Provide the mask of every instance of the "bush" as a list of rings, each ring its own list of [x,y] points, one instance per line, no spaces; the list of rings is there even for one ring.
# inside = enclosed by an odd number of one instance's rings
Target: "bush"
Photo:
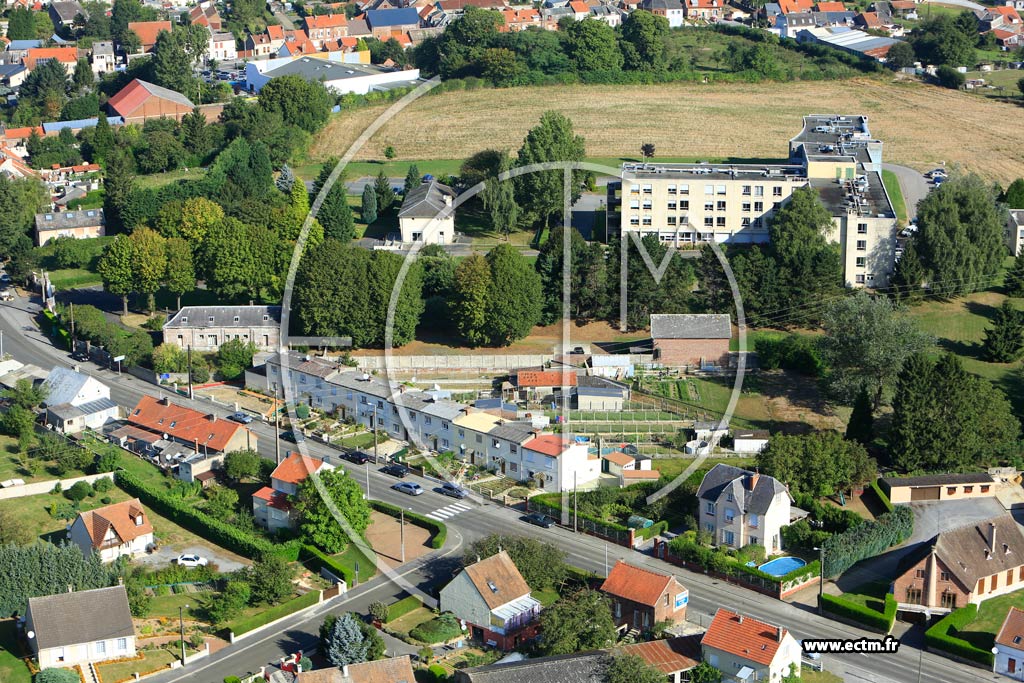
[[[665,519],[654,524],[650,527],[635,530],[635,538],[646,540],[659,535],[668,530],[668,523]]]
[[[228,676],[223,679],[223,683],[241,683],[240,677],[236,676]]]
[[[964,607],[953,611],[926,631],[925,638],[928,647],[938,649],[953,655],[983,664],[987,668],[992,668],[994,656],[990,651],[979,648],[969,642],[950,634],[951,630],[959,631],[976,618],[978,606],[974,604],[969,604]]]
[[[99,493],[104,493],[110,490],[115,486],[111,478],[104,477],[96,480],[93,484],[93,490]],[[111,469],[106,471],[112,471]]]
[[[871,482],[871,488],[887,511],[888,512],[893,512],[894,506],[888,496],[884,493],[878,480],[877,479]]]
[[[109,496],[105,496],[101,498],[101,502],[103,505],[107,505],[111,504],[112,500]]]
[[[896,615],[897,603],[892,594],[886,594],[884,601],[884,612],[879,612],[860,604],[840,597],[827,594],[822,594],[821,599],[821,606],[824,611],[839,615],[862,624],[868,628],[882,632],[887,633],[892,629]]]
[[[417,596],[411,595],[387,606],[385,622],[390,622],[394,621],[408,613],[422,607],[422,603]]]
[[[156,587],[155,592],[157,596],[167,596],[171,595],[172,591],[170,586],[166,584],[163,584]]]
[[[383,622],[388,619],[388,608],[386,604],[381,601],[374,601],[368,606],[368,611],[372,618],[378,621]]]
[[[438,522],[417,513],[406,511],[404,515],[406,520],[415,525],[428,530],[432,532],[431,547],[435,549],[441,549],[446,541],[447,528],[444,523]],[[383,513],[396,518],[400,517],[401,512],[399,507],[380,501],[374,500],[369,501],[372,508]]]
[[[70,500],[77,503],[83,500],[91,494],[93,493],[93,487],[86,481],[78,481],[71,488],[64,492],[64,496]]]
[[[72,670],[60,668],[50,668],[36,673],[34,680],[35,683],[79,683],[80,679],[78,674]]]
[[[820,344],[817,338],[807,335],[792,333],[781,338],[772,336],[758,336],[754,341],[754,349],[758,355],[759,366],[763,369],[783,369],[792,370],[808,376],[817,377],[823,373],[825,365],[820,352]]]
[[[966,76],[958,71],[954,68],[948,65],[941,65],[936,72],[936,78],[939,84],[943,87],[951,89],[958,89],[964,86],[966,80]]]
[[[412,629],[409,634],[413,639],[429,644],[434,644],[448,641],[461,635],[462,631],[458,620],[450,613],[446,613],[421,624]]]
[[[825,565],[822,570],[825,577],[834,577],[840,575],[859,561],[876,555],[908,538],[913,533],[913,513],[908,506],[898,506],[891,512],[884,513],[873,521],[867,521],[843,533],[834,535],[823,543]]]
[[[248,617],[237,620],[228,626],[227,630],[235,634],[236,636],[253,630],[271,622],[317,603],[319,596],[319,591],[312,591]]]
[[[444,683],[451,679],[442,665],[432,664],[428,667],[428,673],[432,679],[432,683]]]

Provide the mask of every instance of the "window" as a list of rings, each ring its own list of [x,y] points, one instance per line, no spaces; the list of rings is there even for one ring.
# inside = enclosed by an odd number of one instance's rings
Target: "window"
[[[676,194],[677,189],[675,184],[671,184],[667,186],[667,193],[672,195]]]
[[[705,531],[709,533],[713,533],[714,531],[714,525],[710,523],[706,523],[708,524],[705,524]]]
[[[428,425],[432,424],[432,418],[429,416],[424,416],[424,425]]]
[[[676,210],[677,206],[677,202],[675,201],[669,201],[667,204],[667,209],[670,210]]]
[[[864,275],[860,274],[859,274],[855,276],[855,282],[858,284],[863,284],[865,281]]]
[[[910,604],[921,604],[922,593],[922,589],[918,588],[908,588],[906,592],[906,602]]]
[[[638,210],[639,208],[639,200],[637,199],[634,199],[630,200],[630,208],[634,210]]]
[[[714,202],[708,201],[710,202],[705,202],[704,207],[705,212],[710,212],[714,211],[715,206]]]
[[[266,314],[262,317],[264,322],[270,321],[269,320],[269,315],[266,315]]]
[[[1012,569],[1006,571],[1006,583],[1008,586],[1013,583],[1013,573]]]
[[[867,234],[868,230],[868,227],[866,223],[858,223],[857,228],[857,233],[860,234]]]
[[[208,323],[214,323],[214,316],[208,316]]]
[[[509,449],[510,449],[510,453],[516,453],[518,452],[518,448],[515,444],[510,444]]]
[[[950,573],[947,571],[941,571],[940,574],[940,581],[947,582],[949,582],[951,577],[950,578]]]
[[[518,464],[513,462],[509,464],[509,468],[511,472],[517,472],[518,470]]]
[[[917,569],[915,572],[915,577],[921,579],[925,578],[925,570],[923,569]]]
[[[233,316],[233,322],[236,323],[240,322],[240,316]]]
[[[875,279],[875,275],[870,273],[866,275],[866,280],[868,283],[872,283]]]
[[[724,531],[724,544],[731,546],[735,544],[735,536],[734,532],[730,531]]]
[[[447,448],[449,447],[449,441],[446,439],[442,439],[442,447]]]
[[[865,251],[866,249],[866,240],[857,240],[856,245],[856,249],[859,251]]]
[[[667,224],[670,226],[675,226],[677,222],[677,220],[675,216],[671,216],[667,217]]]
[[[722,216],[720,216],[716,218],[716,226],[719,227],[725,227],[726,225],[726,217]]]
[[[726,211],[726,202],[724,201],[718,201],[716,205],[716,210],[719,211]]]
[[[759,197],[764,196],[764,187],[762,186],[755,186],[754,189],[754,196]]]
[[[689,188],[688,184],[684,184],[679,186],[679,193],[685,195],[689,194]]]
[[[780,186],[775,186],[772,188],[773,192],[773,197],[781,197],[783,194],[782,187]]]
[[[727,494],[727,502],[732,502],[734,501],[734,497],[732,493],[731,492]]]
[[[751,195],[752,188],[748,185],[743,185],[741,191],[742,195],[747,196]]]
[[[957,490],[957,487],[953,486],[949,486],[948,488],[947,486],[947,495],[955,495]]]
[[[748,217],[744,217],[742,218],[741,219],[741,227],[749,227],[751,222],[750,218]]]
[[[759,525],[759,518],[757,514],[753,514],[748,515],[749,526],[756,529]]]
[[[707,195],[713,195],[714,193],[714,186],[712,185],[706,184],[704,187],[704,194]]]
[[[965,494],[969,494],[973,492],[973,486],[964,486],[964,492]]]
[[[754,545],[756,545],[760,542],[757,536],[751,536],[750,539],[750,543]]]
[[[492,447],[498,449],[499,449],[501,445],[500,441],[496,439],[492,439]]]
[[[123,651],[127,650],[127,638],[117,638],[116,646],[119,651]]]
[[[727,192],[726,185],[716,185],[716,194],[719,195],[726,195]]]
[[[704,226],[707,227],[713,227],[714,223],[714,218],[711,216],[706,216],[704,219]]]
[[[866,266],[866,261],[865,257],[856,257],[856,267],[862,268]]]
[[[631,185],[630,189],[631,193],[632,193],[636,194],[640,192],[640,186],[638,185]]]
[[[686,211],[689,210],[689,201],[687,200],[682,200],[679,202],[679,206],[680,210]]]
[[[643,207],[642,207],[644,210],[649,211],[652,209],[652,200],[650,199],[645,198],[643,202]]]
[[[642,225],[647,226],[651,226],[652,224],[652,217],[650,216],[644,216],[642,221]]]
[[[482,443],[482,435],[478,434],[476,436],[475,434],[476,442],[477,443]]]
[[[458,435],[460,438],[464,438],[465,434],[465,430],[460,428],[458,431]]]
[[[754,202],[754,211],[758,213],[759,213],[763,212],[764,208],[764,206],[763,202]]]
[[[982,494],[983,493],[988,493],[990,489],[990,485],[981,485],[980,489]]]
[[[630,221],[630,225],[634,226],[638,226],[639,224],[639,216],[633,215],[635,216],[631,216]]]
[[[728,507],[725,511],[725,519],[727,523],[732,523],[735,517],[735,511]]]
[[[743,212],[750,212],[752,206],[750,202],[743,202],[741,208]]]
[[[101,640],[96,642],[94,648],[97,655],[101,656],[105,655],[106,651],[106,642]]]
[[[710,501],[706,503],[706,513],[712,515],[716,514],[715,513],[715,505],[714,503]]]
[[[652,185],[648,184],[644,184],[642,187],[642,190],[644,194],[651,194],[652,192]]]

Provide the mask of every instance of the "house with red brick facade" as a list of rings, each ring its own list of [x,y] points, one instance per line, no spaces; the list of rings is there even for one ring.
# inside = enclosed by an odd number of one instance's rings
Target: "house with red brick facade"
[[[674,625],[685,620],[686,607],[688,603],[688,591],[675,577],[635,566],[619,560],[612,569],[599,590],[609,597],[616,628],[621,631],[635,630],[642,633],[648,631],[658,622],[669,622]]]
[[[650,322],[655,361],[668,366],[694,366],[723,365],[727,364],[731,334],[731,320],[729,314],[655,314],[650,316]]]
[[[186,97],[180,93],[139,79],[135,79],[107,101],[107,108],[111,114],[122,117],[125,123],[137,123],[153,118],[171,118],[177,121],[192,111],[195,105]]]
[[[985,600],[1024,588],[1024,535],[1013,517],[1008,514],[945,531],[922,543],[900,561],[892,589],[899,611],[944,614],[971,603],[979,604]]]
[[[440,611],[452,613],[466,624],[473,639],[503,650],[512,650],[537,635],[537,620],[541,607],[541,603],[531,596],[531,590],[507,553],[502,551],[466,567],[440,591]]]

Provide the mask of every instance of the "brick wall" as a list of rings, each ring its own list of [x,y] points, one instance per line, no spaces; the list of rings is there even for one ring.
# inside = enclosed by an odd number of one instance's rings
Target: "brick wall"
[[[708,362],[726,365],[729,349],[730,339],[654,339],[655,361],[669,366],[692,365],[699,365],[702,359]]]

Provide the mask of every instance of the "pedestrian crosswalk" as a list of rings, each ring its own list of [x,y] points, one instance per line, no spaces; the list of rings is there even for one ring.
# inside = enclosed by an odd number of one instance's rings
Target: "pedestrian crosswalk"
[[[472,506],[461,502],[457,502],[438,509],[424,516],[438,521],[442,521],[466,511],[470,510]]]

